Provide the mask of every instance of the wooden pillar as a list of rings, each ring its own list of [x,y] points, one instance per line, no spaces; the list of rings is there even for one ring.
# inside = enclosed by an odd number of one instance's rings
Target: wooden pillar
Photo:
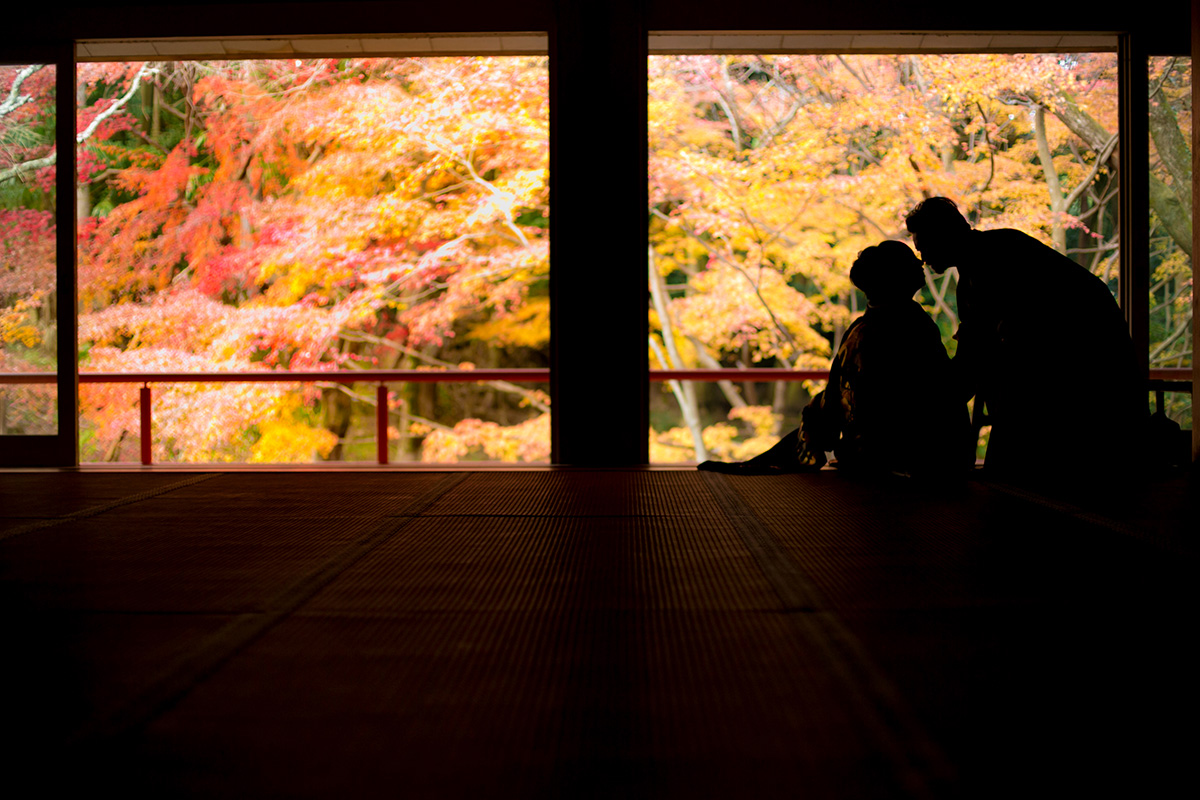
[[[377,387],[376,396],[376,429],[377,463],[385,466],[388,462],[388,390],[386,384],[381,382]]]
[[[592,466],[641,464],[648,461],[647,284],[645,275],[648,193],[646,171],[646,38],[640,0],[615,0],[603,3],[558,2],[555,7],[555,23],[550,32],[551,78],[551,166],[550,170],[552,459],[555,463]]]
[[[54,460],[61,466],[79,466],[78,352],[77,333],[78,328],[76,234],[76,174],[77,154],[75,118],[76,78],[74,41],[67,40],[56,44],[56,150],[58,154],[56,169],[56,258],[58,406],[58,429]]]
[[[1149,364],[1149,211],[1148,150],[1149,144],[1148,59],[1144,41],[1140,35],[1125,33],[1120,36],[1118,58],[1120,132],[1119,136],[1120,184],[1120,248],[1119,301],[1133,341],[1140,380],[1147,380]]]
[[[57,407],[56,432],[44,435],[7,435],[0,438],[0,466],[37,467],[75,467],[79,460],[76,276],[75,231],[76,227],[75,188],[76,145],[75,140],[75,58],[74,41],[67,39],[41,40],[18,37],[12,42],[5,41],[4,62],[12,64],[53,64],[55,68],[56,116],[55,144],[57,153],[55,222],[56,271],[54,293],[50,298],[56,309],[56,349],[57,371],[55,376]]]
[[[153,440],[152,411],[152,391],[149,384],[144,384],[139,390],[140,432],[140,449],[142,465],[147,466],[152,465]]]
[[[1197,290],[1196,254],[1200,253],[1200,228],[1193,219],[1192,237],[1193,245],[1192,272],[1193,276],[1192,369],[1192,453],[1193,465],[1200,459],[1200,427],[1197,423],[1196,399],[1200,394],[1200,374],[1197,370],[1197,353],[1200,353],[1200,317],[1200,294]],[[1195,180],[1200,174],[1200,115],[1195,102],[1195,91],[1193,87],[1192,119],[1193,197],[1193,209],[1200,208],[1200,181]],[[1191,0],[1191,54],[1194,80],[1196,64],[1200,64],[1200,0]]]

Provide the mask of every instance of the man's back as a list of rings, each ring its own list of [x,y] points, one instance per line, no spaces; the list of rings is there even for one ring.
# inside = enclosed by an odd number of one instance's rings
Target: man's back
[[[960,256],[958,298],[960,317],[963,323],[999,323],[1011,329],[1002,333],[1023,336],[1035,335],[1044,341],[1046,333],[1074,324],[1089,324],[1101,327],[1087,332],[1127,340],[1123,317],[1111,293],[1100,279],[1069,258],[1021,231],[1011,229],[983,230],[967,234],[965,252]]]
[[[989,468],[1054,471],[1067,459],[1086,467],[1085,462],[1129,457],[1127,445],[1136,439],[1140,384],[1131,343],[1121,311],[1104,283],[1072,260],[1018,230],[970,231],[959,260],[959,349],[955,359],[956,370],[970,391],[983,398],[996,425],[988,455]]]

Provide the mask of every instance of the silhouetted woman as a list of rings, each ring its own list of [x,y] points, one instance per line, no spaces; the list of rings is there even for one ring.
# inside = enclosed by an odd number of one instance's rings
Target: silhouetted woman
[[[826,462],[826,451],[835,453],[837,468],[857,471],[938,476],[961,471],[974,462],[965,399],[958,399],[950,380],[950,364],[936,324],[912,297],[925,284],[921,260],[902,242],[887,241],[862,251],[851,268],[850,279],[868,298],[867,311],[849,327],[831,364],[828,386],[802,411],[802,425],[766,452],[746,462],[729,463],[706,461],[698,469],[736,474],[766,474],[820,469]]]

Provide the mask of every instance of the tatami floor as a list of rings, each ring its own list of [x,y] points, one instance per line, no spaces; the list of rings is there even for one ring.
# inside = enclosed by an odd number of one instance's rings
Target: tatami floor
[[[3,621],[5,783],[37,791],[7,796],[238,797],[634,798],[1171,797],[1195,782],[1195,479],[1184,476],[1127,494],[1118,489],[1065,500],[976,479],[948,495],[902,481],[856,482],[835,473],[750,477],[653,470],[549,470],[516,472],[0,472],[0,617]]]

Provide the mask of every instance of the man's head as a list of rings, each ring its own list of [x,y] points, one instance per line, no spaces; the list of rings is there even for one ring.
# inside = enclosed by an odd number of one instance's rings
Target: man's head
[[[971,228],[953,201],[945,197],[932,197],[921,202],[906,216],[906,225],[924,262],[937,272],[942,272],[955,264],[958,254],[958,246],[963,234]]]
[[[909,300],[924,285],[925,279],[921,261],[906,244],[898,241],[884,241],[878,245],[867,248],[860,252],[850,270],[850,278],[853,284],[866,294],[869,302],[876,306]]]

